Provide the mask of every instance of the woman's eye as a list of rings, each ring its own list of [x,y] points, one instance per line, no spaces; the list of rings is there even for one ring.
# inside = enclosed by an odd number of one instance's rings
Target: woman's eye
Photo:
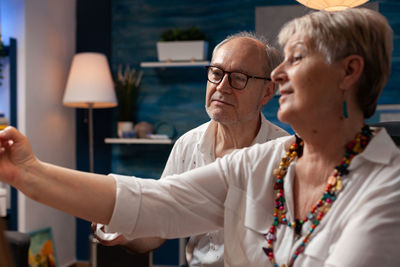
[[[297,55],[293,57],[294,60],[292,61],[298,61],[302,59],[304,57],[301,55]]]
[[[303,59],[303,56],[301,54],[297,55],[289,56],[285,61],[289,62],[291,64],[295,63]]]

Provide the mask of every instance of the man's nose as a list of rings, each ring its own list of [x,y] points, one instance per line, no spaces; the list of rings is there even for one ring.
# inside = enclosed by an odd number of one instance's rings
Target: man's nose
[[[225,73],[221,81],[217,86],[217,90],[223,92],[228,93],[232,92],[232,88],[229,81],[229,74],[227,73]]]

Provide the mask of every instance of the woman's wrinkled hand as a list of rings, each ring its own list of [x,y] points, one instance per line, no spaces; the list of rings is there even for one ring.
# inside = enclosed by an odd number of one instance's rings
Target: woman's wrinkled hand
[[[4,182],[13,186],[16,186],[22,176],[28,168],[38,162],[37,158],[35,156],[32,151],[30,144],[27,138],[14,127],[9,126],[0,132],[0,181]]]

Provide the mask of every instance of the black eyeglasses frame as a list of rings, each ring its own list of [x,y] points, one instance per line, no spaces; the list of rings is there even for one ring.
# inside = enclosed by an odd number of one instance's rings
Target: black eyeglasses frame
[[[212,83],[217,85],[220,84],[226,74],[228,74],[228,80],[231,87],[237,90],[242,90],[246,88],[247,84],[249,79],[260,79],[268,81],[271,81],[271,78],[267,77],[252,76],[245,73],[240,72],[236,71],[230,72],[223,70],[221,67],[210,65],[206,66],[205,67],[205,68],[207,72],[207,80]],[[233,86],[232,84],[231,75],[233,73],[237,73],[245,75],[247,79],[243,88],[238,88]],[[209,70],[211,67],[216,68],[222,71],[223,74],[221,80],[218,82],[211,81],[208,77],[208,74]]]

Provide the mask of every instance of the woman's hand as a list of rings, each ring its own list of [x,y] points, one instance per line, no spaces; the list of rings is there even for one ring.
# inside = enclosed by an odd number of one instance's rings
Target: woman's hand
[[[13,127],[9,126],[0,132],[0,181],[4,182],[13,186],[16,186],[28,168],[38,163],[37,159],[33,153],[29,142],[27,138],[21,133]]]
[[[8,127],[0,132],[0,182],[4,182],[11,185],[22,192],[31,199],[89,221],[94,221],[106,224],[109,223],[114,208],[116,192],[116,184],[113,178],[105,175],[83,172],[58,166],[38,160],[33,153],[28,139],[16,129],[12,127]]]

